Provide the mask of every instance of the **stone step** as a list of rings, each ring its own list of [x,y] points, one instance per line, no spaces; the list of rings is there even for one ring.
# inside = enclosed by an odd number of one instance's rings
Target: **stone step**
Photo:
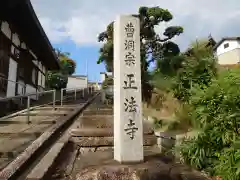
[[[0,137],[10,137],[16,135],[14,136],[21,137],[27,137],[27,138],[31,137],[35,138],[39,137],[42,133],[43,132],[33,132],[35,133],[31,132],[22,132],[18,133],[12,132],[2,132],[4,133],[0,132]]]
[[[81,121],[79,125],[80,125],[80,128],[109,128],[113,127],[113,119],[111,118],[103,118],[105,117],[102,118],[97,120],[95,119],[85,118],[81,118]]]
[[[72,137],[69,139],[81,147],[92,147],[109,146],[113,146],[114,144],[114,137]],[[157,138],[155,136],[151,135],[145,135],[144,137],[144,141],[143,145],[146,146],[152,146],[157,144]]]
[[[113,133],[113,128],[79,128],[77,129],[72,129],[70,133],[72,135],[70,136],[77,137],[109,137],[113,136],[114,132]],[[154,133],[154,131],[150,128],[146,126],[144,126],[144,135],[153,135]]]
[[[56,143],[49,151],[41,160],[32,170],[28,175],[26,179],[27,180],[43,180],[45,175],[46,175],[51,168],[58,156],[61,151],[65,145],[67,143]]]
[[[70,133],[71,136],[76,137],[112,137],[113,135],[113,129],[111,128],[81,128],[79,129],[72,129]]]
[[[81,117],[82,119],[95,120],[104,119],[108,119],[113,120],[114,116],[112,115],[103,115],[99,114],[91,115],[87,115],[83,114],[85,115]]]
[[[11,158],[15,157],[20,153],[26,149],[26,148],[37,138],[33,136],[23,137],[17,136],[15,137],[10,138],[8,137],[1,137],[0,140],[0,157],[3,158]]]
[[[87,110],[82,113],[85,115],[112,115],[113,114],[113,110],[102,110],[100,109],[99,111],[93,110]]]

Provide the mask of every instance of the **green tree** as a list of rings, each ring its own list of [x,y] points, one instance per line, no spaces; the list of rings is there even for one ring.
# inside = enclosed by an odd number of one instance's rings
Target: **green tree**
[[[58,71],[48,71],[47,74],[47,84],[49,88],[53,89],[57,89],[66,88],[68,81],[68,76],[73,74],[75,72],[76,64],[69,56],[70,56],[70,53],[64,52],[62,52],[58,49],[56,49],[56,53],[59,59],[60,65],[60,70]]]
[[[138,17],[140,21],[140,41],[141,67],[142,75],[143,101],[148,95],[150,86],[149,84],[149,80],[148,68],[150,63],[155,61],[159,59],[162,55],[171,54],[178,54],[180,51],[177,45],[170,41],[174,36],[179,35],[183,32],[183,28],[179,26],[173,26],[166,28],[164,34],[163,32],[164,37],[162,39],[155,31],[155,27],[159,25],[162,22],[169,22],[173,17],[171,13],[167,9],[163,9],[159,7],[140,7],[138,14],[133,14],[134,17]],[[104,42],[103,46],[100,49],[100,54],[99,58],[97,62],[98,64],[104,62],[106,66],[107,71],[113,72],[113,49],[114,45],[113,36],[113,28],[114,24],[113,22],[108,25],[106,31],[99,34],[98,41],[100,42]]]
[[[176,80],[173,89],[177,98],[182,100],[187,101],[190,95],[190,90],[195,86],[208,86],[211,81],[217,74],[217,67],[216,58],[214,57],[213,50],[213,45],[208,45],[211,41],[208,39],[202,39],[196,41],[191,44],[189,49],[184,53],[184,56],[181,64],[181,68],[178,70]]]

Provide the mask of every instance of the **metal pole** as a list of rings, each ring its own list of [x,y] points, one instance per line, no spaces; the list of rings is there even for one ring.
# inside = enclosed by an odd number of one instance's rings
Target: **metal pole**
[[[82,90],[82,96],[84,99],[84,87]]]
[[[61,95],[60,99],[61,107],[63,105],[63,101],[62,103],[63,99],[63,89],[61,89],[61,93],[60,97]]]
[[[55,110],[56,97],[56,90],[54,90],[53,93],[53,109]]]
[[[21,107],[23,104],[23,98],[21,96],[20,100],[21,98]],[[22,86],[22,96],[24,93],[24,88]]]
[[[75,87],[75,99],[76,101],[77,90],[76,92],[77,89]]]
[[[28,111],[27,119],[27,123],[30,124],[30,96],[28,96],[27,99],[27,113]]]

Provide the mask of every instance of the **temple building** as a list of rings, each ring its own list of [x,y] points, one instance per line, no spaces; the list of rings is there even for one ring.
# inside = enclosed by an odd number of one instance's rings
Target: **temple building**
[[[10,97],[27,93],[33,93],[45,90],[46,70],[57,70],[60,68],[58,59],[53,48],[48,39],[35,13],[30,0],[2,0],[0,8],[0,97]]]

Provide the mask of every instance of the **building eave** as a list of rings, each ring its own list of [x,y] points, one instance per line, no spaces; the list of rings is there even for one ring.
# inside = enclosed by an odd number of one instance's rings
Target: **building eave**
[[[52,56],[52,58],[55,62],[56,64],[56,68],[59,69],[60,67],[60,63],[58,58],[55,52],[53,47],[50,42],[41,24],[38,18],[30,1],[31,0],[26,0],[26,4],[28,5],[29,10],[32,15],[32,17],[38,28],[40,32],[40,35],[44,38],[46,46],[47,46],[49,51]]]
[[[0,19],[4,21],[8,21],[11,25],[12,24],[17,33],[20,37],[34,53],[39,59],[37,59],[41,61],[45,64],[47,69],[52,70],[56,70],[60,69],[60,64],[55,52],[51,44],[40,23],[34,10],[30,0],[23,0],[19,1],[13,0],[4,0],[1,2],[0,13]]]

